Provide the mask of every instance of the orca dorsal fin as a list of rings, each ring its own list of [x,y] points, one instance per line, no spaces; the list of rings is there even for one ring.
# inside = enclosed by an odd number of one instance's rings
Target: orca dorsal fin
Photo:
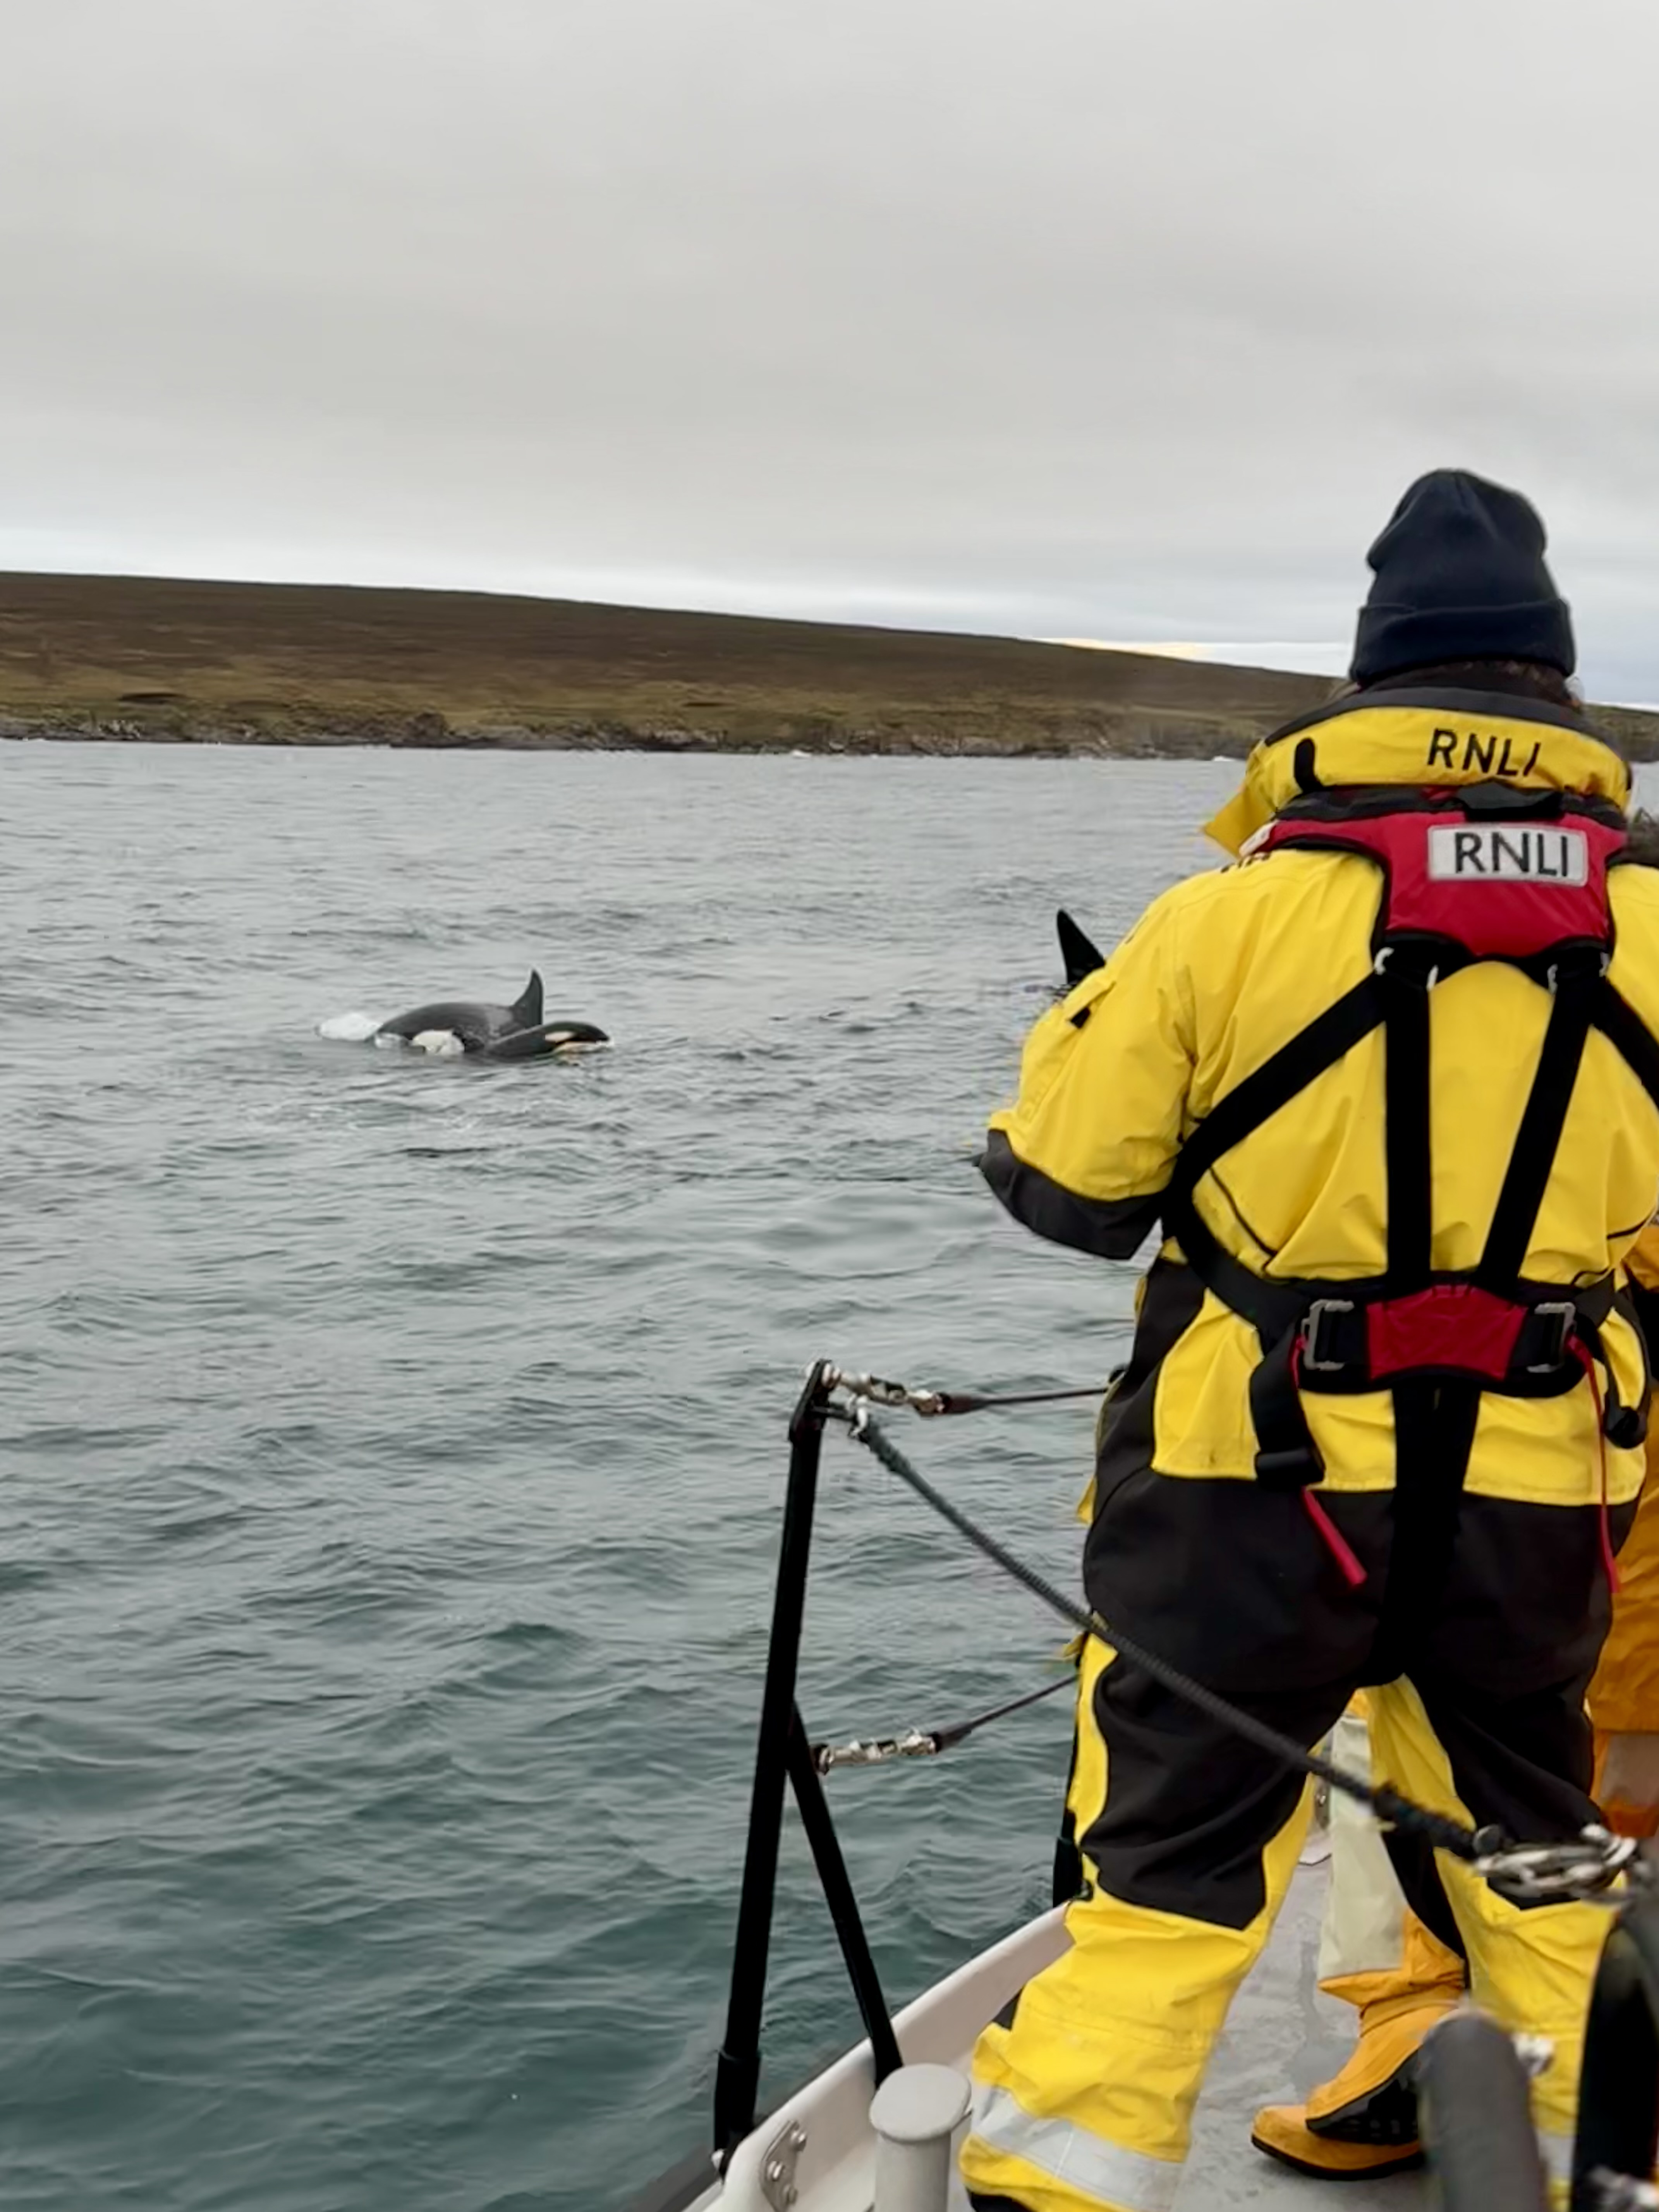
[[[1064,909],[1056,914],[1056,924],[1067,990],[1071,989],[1105,964],[1104,957],[1084,931]]]
[[[543,1021],[544,986],[539,973],[532,969],[524,992],[510,1010],[514,1029],[520,1030],[538,1027]]]

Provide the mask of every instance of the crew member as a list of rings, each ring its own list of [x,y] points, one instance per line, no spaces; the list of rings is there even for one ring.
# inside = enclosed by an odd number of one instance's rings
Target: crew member
[[[1614,1278],[1659,1193],[1659,873],[1621,861],[1629,774],[1573,700],[1571,623],[1545,564],[1543,526],[1524,499],[1462,472],[1438,471],[1412,486],[1374,548],[1349,696],[1260,744],[1212,833],[1244,863],[1182,883],[1154,902],[1113,957],[1040,1020],[1025,1046],[1018,1104],[994,1119],[984,1172],[1015,1217],[1059,1243],[1121,1261],[1161,1222],[1164,1241],[1141,1287],[1133,1353],[1104,1425],[1084,1583],[1096,1613],[1310,1747],[1367,1686],[1377,1765],[1402,1791],[1446,1814],[1530,1839],[1570,1838],[1594,1817],[1584,1692],[1607,1626],[1608,1574],[1640,1485],[1644,1348]],[[1085,1885],[1067,1913],[1071,1945],[982,2035],[963,2173],[981,2212],[1164,2212],[1178,2184],[1194,2101],[1232,1993],[1264,1944],[1306,1832],[1310,1792],[1302,1780],[1091,1640],[1082,1659],[1073,1806]],[[1558,2172],[1567,2159],[1588,1989],[1606,1922],[1592,1905],[1513,1905],[1443,1853],[1438,1872],[1482,2003],[1554,2045],[1534,2088],[1534,2114]]]

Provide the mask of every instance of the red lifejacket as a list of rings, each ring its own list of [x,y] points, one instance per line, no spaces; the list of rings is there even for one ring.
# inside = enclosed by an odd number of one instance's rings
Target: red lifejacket
[[[1613,945],[1607,874],[1627,842],[1625,819],[1607,804],[1548,793],[1519,794],[1503,786],[1476,786],[1462,793],[1368,793],[1343,806],[1340,793],[1317,794],[1294,803],[1271,823],[1253,851],[1266,854],[1297,847],[1363,854],[1378,866],[1384,879],[1374,949],[1424,948],[1437,957],[1439,975],[1476,961],[1498,960],[1516,964],[1550,988],[1550,969],[1565,958],[1594,955],[1597,974],[1604,972]]]

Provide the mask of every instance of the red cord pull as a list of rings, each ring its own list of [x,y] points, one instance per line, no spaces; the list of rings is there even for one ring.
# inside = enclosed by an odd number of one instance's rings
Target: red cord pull
[[[1351,1589],[1360,1588],[1368,1579],[1367,1571],[1311,1489],[1304,1487],[1301,1493],[1309,1516],[1333,1557]]]

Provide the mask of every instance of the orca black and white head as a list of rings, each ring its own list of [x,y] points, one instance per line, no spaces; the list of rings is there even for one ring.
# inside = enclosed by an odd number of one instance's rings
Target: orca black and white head
[[[419,1006],[380,1025],[375,1040],[400,1041],[440,1054],[461,1054],[497,1060],[517,1060],[571,1054],[609,1043],[607,1033],[590,1024],[573,1019],[545,1019],[543,982],[534,970],[525,990],[512,1006],[469,1001],[441,1001]]]

